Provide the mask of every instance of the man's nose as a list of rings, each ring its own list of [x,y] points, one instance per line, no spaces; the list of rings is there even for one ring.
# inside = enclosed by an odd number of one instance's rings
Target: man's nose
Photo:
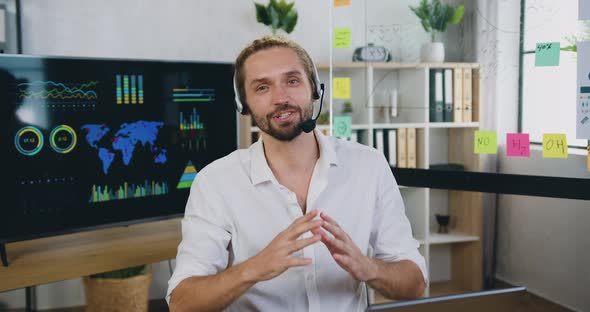
[[[278,105],[284,104],[284,103],[288,102],[289,97],[288,92],[286,86],[279,84],[273,90],[273,94],[272,98],[273,104]]]

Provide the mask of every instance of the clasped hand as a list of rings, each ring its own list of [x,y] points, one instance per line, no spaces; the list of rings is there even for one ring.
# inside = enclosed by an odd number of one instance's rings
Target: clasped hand
[[[289,227],[280,233],[262,250],[258,254],[247,261],[249,268],[247,278],[254,282],[269,280],[281,274],[289,268],[310,265],[312,259],[293,257],[292,254],[308,246],[320,241],[327,247],[336,263],[358,281],[368,281],[374,277],[375,266],[371,259],[364,255],[345,231],[340,227],[336,221],[324,213],[320,214],[320,220],[313,220],[318,214],[317,210],[314,210],[294,221]],[[308,238],[298,239],[301,235],[310,230],[314,235]]]

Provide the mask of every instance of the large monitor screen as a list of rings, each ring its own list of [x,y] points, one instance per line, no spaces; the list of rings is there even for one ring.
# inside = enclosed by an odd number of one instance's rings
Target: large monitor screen
[[[2,109],[1,137],[3,170],[2,205],[0,209],[0,242],[7,242],[113,225],[134,223],[182,215],[193,179],[205,165],[232,152],[237,146],[237,116],[233,103],[234,94],[232,84],[233,69],[231,64],[212,63],[44,57],[0,55],[0,101]]]

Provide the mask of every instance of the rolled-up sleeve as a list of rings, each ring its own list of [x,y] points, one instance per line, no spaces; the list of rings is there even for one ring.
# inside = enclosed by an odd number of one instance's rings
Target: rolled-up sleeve
[[[374,257],[383,261],[392,262],[404,260],[409,260],[415,263],[421,271],[425,282],[428,286],[428,273],[425,260],[418,250],[419,246],[419,242],[413,237],[410,223],[406,215],[403,200],[396,181],[385,158],[381,157],[378,161],[380,163],[378,175],[377,196],[373,219],[373,225],[371,235],[371,245],[373,249]]]
[[[231,240],[229,224],[224,216],[222,196],[216,192],[204,172],[200,172],[192,184],[185,211],[185,215],[181,222],[182,226],[182,240],[178,247],[174,272],[168,283],[168,288],[165,300],[169,303],[171,294],[178,284],[187,278],[194,276],[206,276],[216,274],[226,269],[229,255],[228,247]]]

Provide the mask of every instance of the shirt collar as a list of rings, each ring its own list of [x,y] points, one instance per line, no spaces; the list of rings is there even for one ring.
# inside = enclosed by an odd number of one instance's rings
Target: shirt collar
[[[262,137],[260,137],[257,142],[256,142],[249,147],[249,150],[251,162],[251,180],[254,185],[267,181],[272,181],[277,182],[265,158]],[[334,147],[330,139],[317,129],[315,129],[314,134],[318,143],[320,152],[320,158],[317,160],[322,164],[327,164],[337,166],[339,163]]]

